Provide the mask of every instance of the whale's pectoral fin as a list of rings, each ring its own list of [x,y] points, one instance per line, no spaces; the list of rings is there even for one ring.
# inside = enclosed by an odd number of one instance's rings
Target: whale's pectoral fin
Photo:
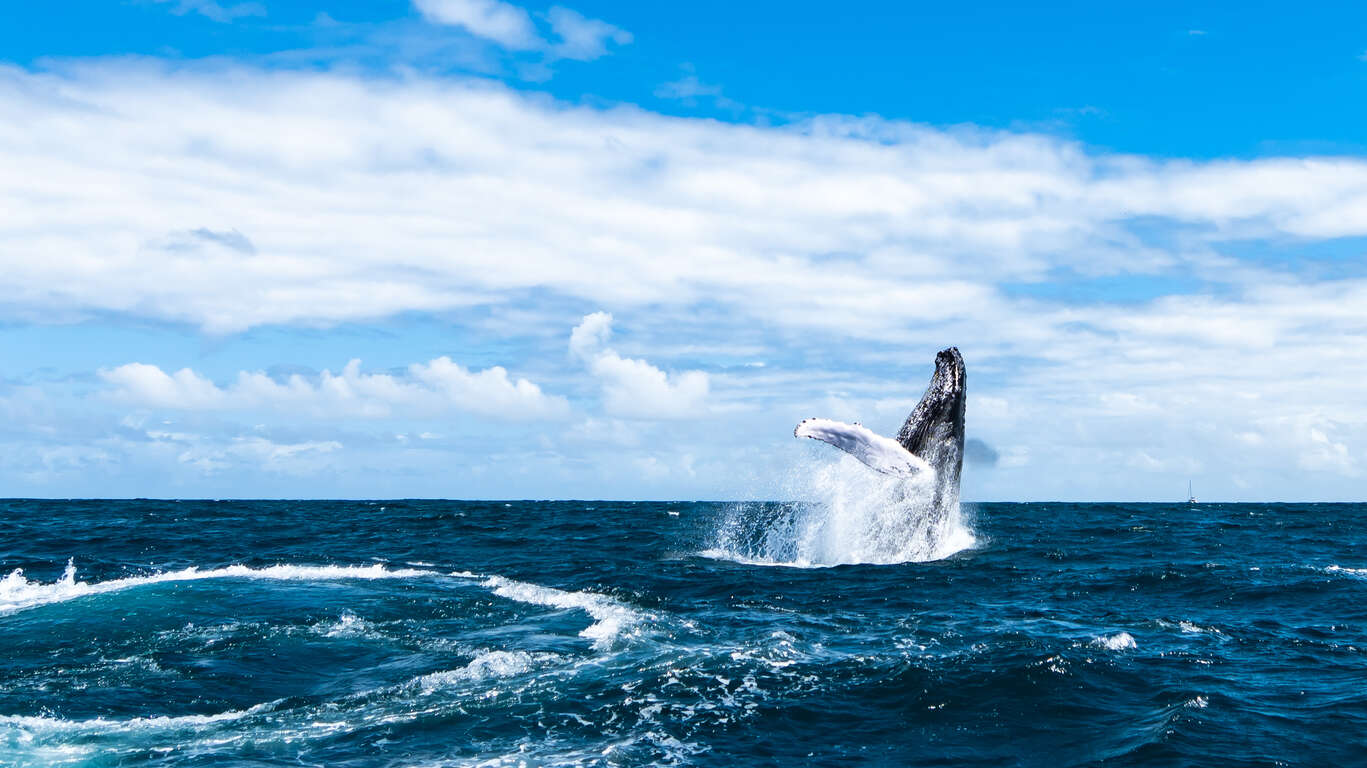
[[[794,431],[795,437],[807,437],[820,440],[847,452],[874,470],[887,474],[902,476],[918,476],[935,471],[924,460],[903,448],[897,441],[881,436],[858,424],[849,424],[821,418],[811,418],[799,423]]]

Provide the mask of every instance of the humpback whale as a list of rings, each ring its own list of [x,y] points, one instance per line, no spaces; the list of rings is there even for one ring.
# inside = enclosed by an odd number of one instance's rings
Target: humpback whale
[[[881,436],[858,424],[847,424],[823,418],[805,419],[794,430],[795,437],[807,437],[828,443],[849,453],[874,470],[885,474],[928,481],[933,489],[931,508],[934,517],[939,518],[957,506],[964,449],[964,429],[966,376],[963,360],[957,348],[951,347],[937,353],[935,371],[922,398],[910,414],[894,439]]]

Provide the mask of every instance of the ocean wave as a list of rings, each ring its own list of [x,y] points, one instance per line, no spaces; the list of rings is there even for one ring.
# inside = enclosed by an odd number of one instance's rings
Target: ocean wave
[[[496,595],[519,602],[563,609],[579,609],[587,613],[595,622],[580,632],[580,636],[590,640],[596,649],[610,648],[619,640],[633,635],[650,616],[606,595],[585,591],[567,591],[514,580],[499,576],[490,576],[482,584]]]
[[[530,672],[560,660],[560,655],[548,653],[532,653],[521,651],[491,650],[479,654],[464,667],[425,674],[413,680],[405,687],[416,688],[427,694],[456,684],[516,676]]]
[[[16,569],[0,581],[0,615],[92,595],[105,594],[154,584],[230,578],[295,581],[400,579],[441,575],[437,572],[412,569],[387,570],[382,564],[367,566],[327,566],[277,565],[255,568],[242,565],[233,565],[207,570],[190,567],[182,570],[96,582],[77,581],[74,561],[69,561],[61,577],[53,583],[32,582],[25,578],[22,569]]]
[[[284,581],[374,580],[442,577],[475,580],[499,597],[519,602],[557,608],[583,610],[595,621],[579,634],[591,640],[596,648],[607,648],[640,626],[650,616],[606,595],[585,591],[568,591],[493,575],[481,575],[467,571],[441,572],[408,568],[390,569],[379,563],[367,566],[282,564],[253,568],[241,564],[203,570],[193,566],[181,570],[93,582],[78,581],[74,561],[69,561],[61,577],[55,582],[47,583],[28,580],[19,568],[0,580],[0,616],[88,596],[107,594],[156,584],[221,579],[246,579]],[[314,628],[326,636],[345,636],[367,633],[375,628],[352,612],[345,612],[336,619],[318,625]]]
[[[1092,645],[1115,651],[1133,649],[1137,648],[1137,644],[1133,636],[1124,631],[1113,634],[1100,636],[1093,639]]]
[[[1183,619],[1174,621],[1162,619],[1158,619],[1154,622],[1160,627],[1167,629],[1177,629],[1184,634],[1192,634],[1207,635],[1224,640],[1229,639],[1229,635],[1220,629],[1212,626],[1206,626]]]
[[[56,733],[97,734],[141,730],[165,731],[170,730],[194,730],[239,720],[270,711],[279,705],[280,700],[258,704],[244,710],[233,710],[207,715],[155,716],[120,719],[100,718],[76,720],[34,715],[0,715],[0,725],[6,725],[32,733]]]

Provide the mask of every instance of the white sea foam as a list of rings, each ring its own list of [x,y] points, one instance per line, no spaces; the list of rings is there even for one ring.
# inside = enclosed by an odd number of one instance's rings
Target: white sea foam
[[[195,730],[245,718],[272,710],[280,702],[266,702],[244,710],[235,710],[206,715],[158,716],[120,719],[102,718],[71,720],[42,716],[12,715],[0,715],[0,725],[8,725],[30,733],[67,733],[90,734],[146,730]]]
[[[74,563],[69,562],[63,574],[57,581],[50,583],[29,581],[18,568],[0,580],[0,615],[92,595],[111,593],[154,584],[212,579],[239,578],[270,580],[313,581],[351,579],[397,579],[436,575],[434,572],[410,569],[387,570],[381,563],[369,566],[320,566],[278,565],[256,568],[240,565],[204,570],[192,567],[181,570],[90,583],[77,580]]]
[[[1123,632],[1097,637],[1092,640],[1092,645],[1115,651],[1130,649],[1134,649],[1138,646],[1135,640],[1128,632]]]
[[[1185,620],[1178,621],[1178,626],[1183,633],[1194,634],[1207,634],[1219,637],[1228,637],[1225,633],[1216,628],[1199,625]]]
[[[350,611],[345,609],[336,620],[324,622],[314,625],[312,629],[326,637],[363,637],[376,635],[376,629],[372,623]]]
[[[642,622],[647,616],[612,598],[597,593],[567,591],[495,576],[486,577],[464,571],[443,574],[434,571],[413,569],[387,569],[381,564],[362,566],[327,565],[323,566],[277,565],[255,568],[239,565],[203,570],[193,567],[175,571],[96,582],[77,581],[75,564],[69,562],[63,574],[57,581],[49,583],[29,581],[19,568],[0,580],[0,615],[93,595],[107,594],[154,584],[235,578],[286,581],[365,580],[447,576],[465,579],[483,579],[482,585],[501,597],[519,602],[585,611],[594,621],[580,635],[594,641],[595,647],[607,647]],[[344,614],[324,629],[326,633],[344,634],[365,631],[369,626],[354,614]]]
[[[638,627],[649,616],[607,596],[587,591],[567,591],[509,579],[499,576],[491,576],[482,583],[500,597],[520,602],[564,609],[581,609],[594,619],[594,623],[580,632],[580,636],[592,640],[595,648],[603,649],[611,647],[618,640]]]
[[[431,673],[416,678],[410,685],[420,689],[425,693],[463,683],[515,676],[529,672],[560,659],[556,654],[515,651],[493,650],[479,654],[464,667]]]
[[[704,556],[756,565],[778,565],[796,567],[821,567],[845,564],[887,564],[938,560],[976,545],[976,538],[957,503],[945,515],[931,508],[933,490],[928,479],[909,479],[876,473],[849,456],[842,455],[838,461],[816,460],[795,468],[784,489],[790,498],[803,499],[804,505],[790,508],[777,519],[757,519],[755,507],[742,505],[734,509],[718,531],[714,545],[699,554]]]
[[[567,655],[520,650],[515,647],[479,649],[464,666],[423,675],[315,705],[286,704],[287,699],[239,710],[197,715],[155,715],[119,718],[67,719],[36,714],[0,716],[0,764],[17,755],[23,765],[82,764],[96,755],[116,755],[136,744],[138,750],[224,756],[260,739],[275,743],[304,743],[363,728],[409,722],[452,710],[451,698],[482,701],[521,686],[553,685],[559,670],[572,677],[581,668],[594,670],[616,656],[597,653]],[[599,651],[638,635],[658,617],[602,593],[564,590],[487,574],[387,569],[382,565],[350,566],[311,566],[281,565],[259,568],[238,565],[213,569],[190,568],[166,573],[90,582],[79,581],[75,566],[70,564],[60,579],[52,582],[30,581],[17,572],[4,579],[0,599],[3,612],[11,613],[57,602],[168,582],[232,578],[290,581],[358,579],[444,579],[458,591],[488,591],[497,598],[533,605],[584,612],[593,622],[580,633]],[[375,625],[353,612],[346,610],[297,629],[316,637],[358,636],[393,631],[388,625]],[[212,628],[216,634],[238,631],[235,623]],[[624,740],[641,739],[653,744],[653,735],[623,734]],[[555,745],[545,752],[554,762]],[[532,751],[533,757],[544,753],[540,746]]]

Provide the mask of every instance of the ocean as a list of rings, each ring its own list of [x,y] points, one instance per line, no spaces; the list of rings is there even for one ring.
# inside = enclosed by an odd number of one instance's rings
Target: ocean
[[[824,504],[570,501],[313,501],[11,500],[0,502],[0,755],[3,766],[540,766],[581,765],[1239,766],[1367,764],[1367,504],[1243,504],[988,503],[965,505],[951,527],[935,533]]]

